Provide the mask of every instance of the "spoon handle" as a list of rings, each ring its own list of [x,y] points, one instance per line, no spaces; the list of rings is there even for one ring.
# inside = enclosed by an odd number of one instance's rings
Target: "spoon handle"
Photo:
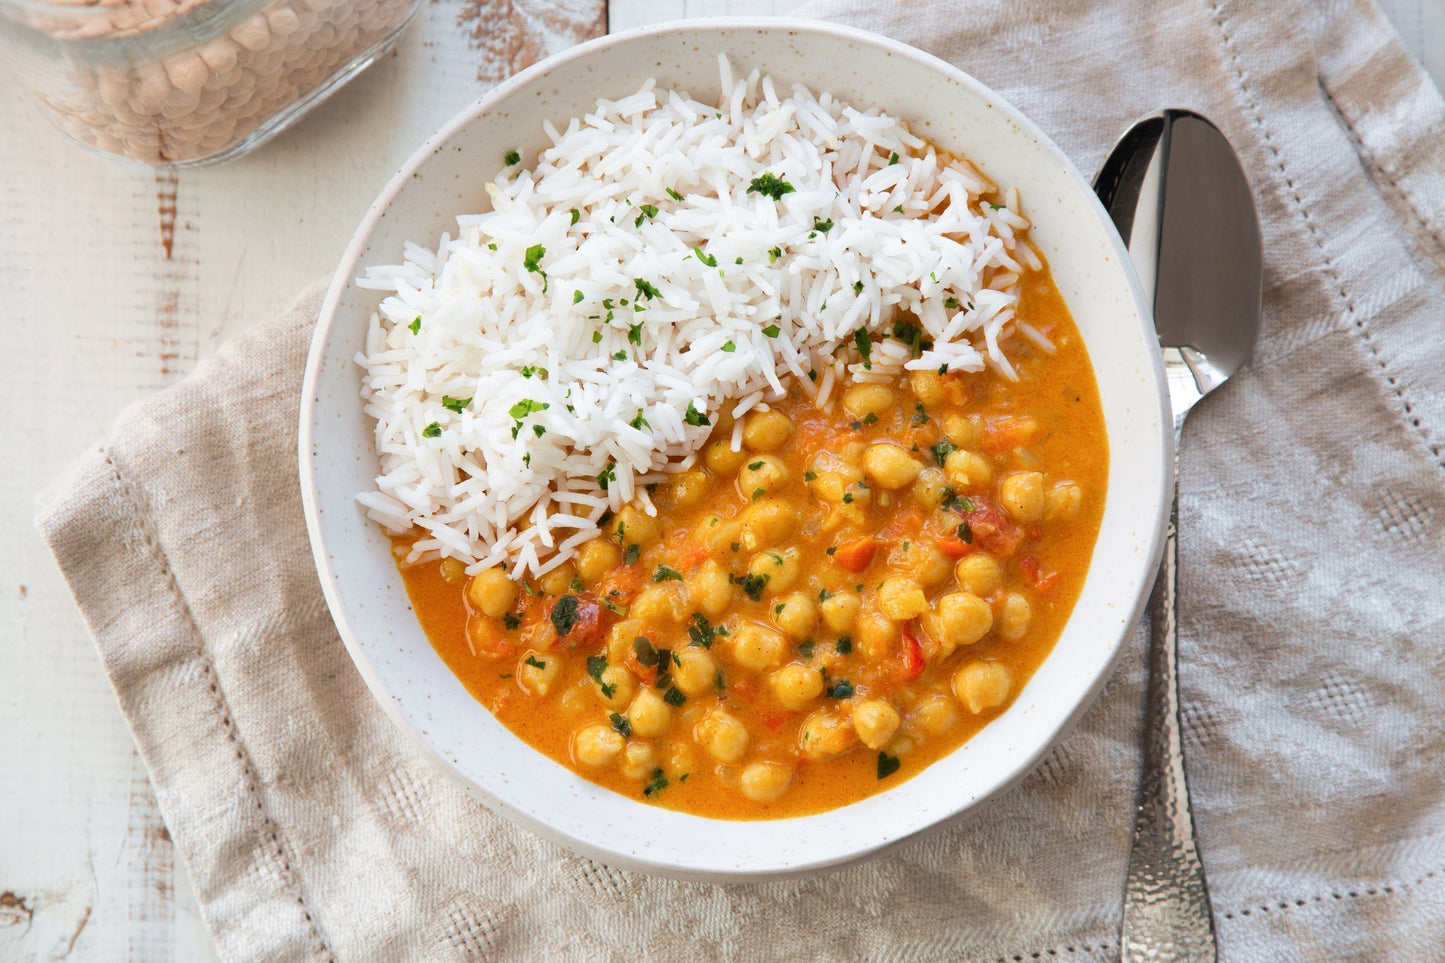
[[[1213,921],[1203,868],[1197,851],[1183,760],[1177,677],[1177,543],[1179,418],[1176,422],[1175,484],[1161,567],[1150,598],[1151,619],[1143,768],[1127,877],[1121,936],[1122,961],[1215,961],[1217,956]]]

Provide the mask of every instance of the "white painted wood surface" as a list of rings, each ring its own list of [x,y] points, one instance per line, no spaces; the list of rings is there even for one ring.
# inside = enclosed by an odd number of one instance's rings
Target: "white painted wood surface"
[[[0,607],[0,960],[205,960],[214,956],[186,876],[158,814],[148,781],[66,588],[31,524],[33,496],[106,429],[123,405],[168,385],[245,324],[279,310],[307,282],[328,273],[364,210],[392,168],[438,125],[489,86],[513,54],[472,36],[477,0],[431,0],[397,50],[272,144],[233,164],[173,176],[123,167],[83,152],[65,140],[12,78],[0,78],[0,317],[20,362],[8,393],[13,414],[0,427],[10,462],[0,478],[0,544],[6,545]],[[787,12],[792,0],[610,0],[611,30],[676,18]],[[1437,82],[1445,81],[1445,4],[1438,0],[1379,0]],[[172,257],[163,256],[158,199],[174,191],[176,209]],[[536,4],[582,10],[585,4]]]

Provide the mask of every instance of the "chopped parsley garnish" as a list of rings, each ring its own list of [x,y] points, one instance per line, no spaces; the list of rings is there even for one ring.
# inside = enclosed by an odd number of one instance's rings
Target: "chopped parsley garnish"
[[[762,329],[762,333],[767,337],[772,338],[776,338],[780,333],[780,327],[776,324],[772,324]]]
[[[517,150],[513,149],[508,152],[504,158],[505,164],[508,166],[512,166],[518,164],[521,159],[521,155]]]
[[[640,213],[635,222],[635,227],[640,227],[645,220],[656,217],[659,209],[654,205],[648,204],[644,204],[639,207]]]
[[[679,201],[683,201],[683,195],[670,187],[666,189],[666,193],[675,200]]]
[[[729,576],[731,581],[740,586],[748,597],[754,601],[760,601],[764,590],[771,577],[766,574],[751,574],[743,576]]]
[[[735,259],[735,265],[742,265],[744,262],[743,258],[740,256]]]
[[[602,675],[608,666],[606,659],[600,656],[589,656],[586,660],[586,670],[588,674],[592,679],[600,684],[602,683]]]
[[[686,701],[686,696],[674,686],[669,686],[665,692],[663,698],[666,703],[675,707],[681,707]]]
[[[762,460],[750,463],[746,466],[751,470],[755,471],[761,468],[764,464]]]
[[[798,652],[801,657],[805,659],[811,659],[815,648],[815,641],[811,639],[805,641],[798,646]]]
[[[648,797],[664,789],[670,784],[668,779],[661,768],[654,768],[650,781],[643,789],[643,795]]]
[[[688,628],[688,633],[692,645],[704,648],[710,648],[712,643],[717,637],[726,635],[726,630],[723,626],[714,627],[702,613],[693,613],[694,625]]]
[[[725,690],[724,677],[722,671],[718,670],[715,677],[714,687],[716,691],[720,693]]]
[[[419,314],[407,327],[414,335],[418,333],[420,328],[422,319]]]
[[[623,361],[627,359],[627,352],[624,350],[619,350],[612,356],[612,360],[617,361]]]
[[[824,602],[833,597],[835,593],[830,592],[826,588],[819,591],[819,601]]]
[[[944,509],[960,512],[972,512],[975,506],[967,496],[960,497],[951,486],[946,486],[942,492],[942,505]]]
[[[901,204],[893,207],[893,212],[901,215],[905,213],[903,206]]]
[[[947,456],[956,449],[956,446],[947,440],[944,440],[930,446],[930,450],[938,466],[943,467],[945,463]]]
[[[659,653],[648,638],[641,636],[636,636],[633,642],[634,652],[640,664],[646,667],[657,666],[659,661]]]
[[[862,281],[856,281],[853,286],[853,290],[857,293],[861,293],[864,289],[864,285]]]
[[[600,343],[603,339],[602,333],[599,331],[594,331],[592,335],[592,339],[593,343]]]
[[[546,428],[541,425],[533,425],[534,434],[537,438],[541,438],[546,432]],[[525,463],[529,465],[530,463],[530,454],[527,454],[524,458]]]
[[[816,480],[818,476],[817,473],[811,470],[805,470],[804,477],[805,481],[810,482]]]
[[[999,210],[1004,209],[1007,205],[993,203],[989,203],[989,207],[994,210]]]
[[[660,296],[659,290],[652,284],[645,279],[635,278],[633,282],[639,297],[645,297],[650,300]]]
[[[624,554],[624,564],[629,565],[635,564],[638,560],[640,556],[641,546],[637,544],[630,544],[626,546]]]
[[[950,310],[955,310],[959,307],[959,303],[956,297],[949,296],[945,300],[945,307]]]
[[[774,247],[769,250],[769,263],[775,263],[782,255],[782,251],[780,247]]]
[[[871,411],[866,414],[862,420],[863,424],[867,425],[871,425],[875,423],[879,420],[876,413]]]
[[[515,630],[520,626],[521,622],[520,616],[514,613],[507,613],[503,618],[504,627],[508,630]]]
[[[438,437],[443,433],[439,422],[433,421],[422,429],[422,436],[426,438],[434,438]]]
[[[596,477],[599,487],[604,491],[608,491],[609,483],[616,481],[615,467],[615,463],[609,463]]]
[[[919,426],[930,420],[921,401],[915,403],[915,414],[910,421],[913,426]]]
[[[576,225],[580,219],[581,213],[579,209],[574,208],[570,210],[570,225]]]
[[[766,494],[766,489],[760,487],[752,491],[751,500],[755,502],[764,495]]]
[[[957,529],[957,535],[964,543],[972,544],[973,540],[973,535],[971,527],[968,521],[964,521]]]
[[[784,195],[795,191],[794,186],[784,180],[777,177],[770,172],[766,172],[752,180],[747,193],[760,193],[776,201],[780,200]]]
[[[854,344],[866,363],[871,359],[871,345],[866,328],[858,328],[854,334]]]
[[[643,409],[639,408],[636,415],[629,424],[635,429],[641,430],[642,428],[646,428],[650,429],[650,425],[645,418]]]
[[[709,426],[711,422],[705,413],[698,411],[693,402],[690,402],[685,413],[684,419],[687,424],[691,426]]]
[[[728,340],[721,348],[722,352],[732,353],[736,351],[736,343],[732,340]]]
[[[680,573],[666,565],[659,565],[652,579],[654,583],[670,580],[683,581],[684,577]]]
[[[699,248],[694,248],[694,251],[699,261],[704,265],[708,267],[717,267],[717,260],[715,256],[706,254]]]
[[[825,693],[828,698],[839,700],[850,698],[854,693],[854,686],[846,679],[835,682],[826,689]]]
[[[581,302],[584,298],[583,292],[579,290],[574,290],[574,293],[572,301],[573,304],[577,304]]]
[[[472,397],[464,398],[455,398],[444,395],[442,401],[443,407],[455,413],[461,413],[467,406],[472,401]]]
[[[632,731],[630,720],[616,712],[609,713],[609,720],[611,727],[625,738],[631,737]]]
[[[833,227],[834,223],[832,219],[820,220],[815,217],[814,220],[813,230],[821,233],[825,233]]]
[[[880,751],[877,762],[877,778],[881,780],[897,772],[901,765],[900,759],[896,756],[890,756],[884,752]]]
[[[835,651],[839,654],[847,654],[851,652],[852,646],[850,637],[845,636],[839,638],[835,643]]]
[[[526,665],[539,669],[545,669],[547,664],[546,662],[538,659],[532,655],[528,655],[524,661]]]
[[[579,601],[576,596],[568,594],[560,597],[554,605],[550,614],[550,619],[559,637],[566,636],[575,626],[579,618]]]
[[[896,151],[891,153],[888,163],[891,165],[899,163],[900,155]]]
[[[525,253],[523,266],[529,272],[541,274],[545,280],[546,275],[540,266],[540,262],[546,253],[546,249],[544,245],[539,244],[528,247]]]

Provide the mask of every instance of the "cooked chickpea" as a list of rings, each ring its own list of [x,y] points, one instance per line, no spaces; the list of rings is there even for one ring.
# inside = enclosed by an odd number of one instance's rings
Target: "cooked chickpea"
[[[572,743],[572,753],[575,760],[580,764],[591,767],[601,767],[612,763],[623,751],[625,744],[624,737],[606,724],[593,724],[583,728],[574,735]]]
[[[676,582],[670,580],[646,586],[638,595],[631,605],[628,613],[631,618],[653,623],[660,622],[678,622],[688,617],[690,613],[686,587]]]
[[[1009,697],[1011,686],[1011,675],[1006,666],[996,662],[987,662],[975,660],[964,665],[955,672],[952,682],[953,691],[960,702],[975,714],[1002,705]]]
[[[741,524],[735,519],[727,519],[714,514],[706,517],[696,528],[694,534],[695,538],[704,545],[715,555],[730,551],[733,543],[738,542],[741,536]]]
[[[555,656],[545,655],[534,650],[529,650],[518,663],[516,670],[516,679],[524,690],[537,696],[546,696],[559,676],[561,665],[561,659]]]
[[[1001,586],[1001,570],[998,562],[992,556],[981,553],[975,553],[960,560],[955,569],[955,576],[961,588],[981,597],[990,595]]]
[[[749,622],[738,627],[732,637],[732,648],[734,659],[745,668],[758,672],[771,668],[781,663],[786,646],[786,640],[783,635],[769,628]]]
[[[575,563],[578,577],[588,586],[593,585],[609,572],[620,564],[623,558],[623,550],[615,541],[605,538],[594,538],[585,543],[579,548]]]
[[[773,603],[772,618],[777,627],[794,640],[800,641],[812,635],[818,624],[818,609],[812,595],[802,592],[793,592]]]
[[[978,445],[982,437],[982,426],[981,419],[976,415],[969,415],[949,414],[944,417],[942,426],[945,435],[951,443],[959,448],[972,448]]]
[[[606,647],[606,656],[609,662],[621,664],[633,650],[634,640],[646,631],[644,623],[637,618],[628,618],[614,624],[609,631]]]
[[[900,717],[898,711],[888,702],[879,698],[862,702],[853,709],[852,722],[859,739],[869,748],[875,750],[882,749],[890,741],[900,725]]]
[[[756,551],[766,545],[777,542],[791,535],[799,521],[798,511],[790,505],[778,499],[764,499],[750,506],[741,516],[742,526],[740,540],[743,548],[749,551]]]
[[[823,693],[824,685],[821,673],[799,663],[790,663],[771,675],[769,679],[769,684],[778,700],[787,708],[793,711],[802,711]]]
[[[799,736],[799,747],[809,758],[820,759],[839,755],[850,749],[856,743],[857,735],[851,723],[832,710],[820,708],[808,716],[800,727]]]
[[[766,587],[769,592],[780,593],[788,591],[796,582],[800,574],[801,568],[798,550],[789,548],[781,551],[771,549],[760,552],[750,560],[748,574],[754,576],[766,576]]]
[[[1032,608],[1027,598],[1018,592],[1009,591],[1005,594],[998,618],[998,635],[1009,640],[1016,640],[1022,637],[1028,629],[1032,615]]]
[[[867,447],[863,457],[863,467],[870,480],[879,487],[888,490],[900,489],[912,483],[919,475],[923,467],[921,463],[910,456],[903,447],[891,443],[877,443]]]
[[[686,582],[691,602],[708,618],[717,618],[726,613],[731,606],[733,598],[733,587],[726,569],[717,560],[707,559],[688,577]]]
[[[464,563],[457,559],[448,557],[443,559],[439,565],[439,570],[443,580],[452,585],[459,584],[466,579]]]
[[[662,533],[660,520],[631,505],[627,505],[619,510],[613,520],[610,529],[620,543],[645,546],[658,539]]]
[[[957,592],[944,595],[938,600],[936,609],[924,623],[929,634],[939,645],[944,658],[958,647],[972,645],[981,640],[992,628],[994,622],[993,613],[988,603],[978,596],[968,592]]]
[[[510,611],[516,599],[517,589],[515,584],[500,567],[492,567],[484,570],[472,578],[467,587],[467,598],[472,606],[491,618],[501,618]]]
[[[811,484],[813,492],[821,499],[832,504],[839,504],[855,480],[843,473],[836,471],[826,471],[818,474]]]
[[[554,596],[559,596],[568,593],[571,589],[573,581],[577,578],[577,570],[571,562],[565,562],[549,571],[538,578],[538,586],[543,594]]]
[[[674,682],[678,689],[688,696],[695,696],[703,694],[714,689],[718,675],[718,668],[715,660],[707,650],[696,646],[686,646],[674,652],[678,662],[672,673]]]
[[[695,468],[678,473],[672,480],[669,487],[674,501],[679,507],[690,507],[701,503],[708,493],[709,480],[705,472]]]
[[[655,753],[652,746],[645,742],[630,742],[626,746],[622,754],[620,770],[627,778],[636,779],[642,779],[647,777],[655,767]]]
[[[918,617],[929,609],[928,603],[920,585],[911,578],[895,576],[884,580],[877,592],[878,605],[884,615],[891,619],[905,621]]]
[[[752,762],[743,769],[739,779],[739,789],[745,797],[753,801],[764,802],[776,799],[789,788],[792,778],[792,770],[783,764],[775,762]]]
[[[694,729],[694,738],[702,748],[720,762],[729,763],[738,761],[748,748],[749,736],[746,726],[735,716],[723,709],[714,709],[701,719]]]
[[[1010,473],[1000,482],[1000,500],[1003,507],[1014,520],[1023,524],[1033,523],[1042,518],[1045,510],[1046,500],[1043,474],[1036,471]]]
[[[932,545],[915,540],[908,540],[891,552],[889,558],[889,567],[907,572],[926,590],[941,586],[953,573],[953,563]]]
[[[1063,482],[1052,487],[1046,494],[1045,518],[1069,520],[1077,515],[1082,503],[1082,491],[1078,485],[1071,482]]]
[[[770,452],[782,447],[793,434],[793,423],[782,411],[770,410],[750,412],[745,418],[743,424],[743,443],[751,450],[757,452]]]
[[[851,591],[842,591],[831,595],[820,604],[820,613],[823,621],[829,630],[840,635],[850,633],[853,629],[861,604],[859,596]]]
[[[857,616],[855,627],[855,641],[858,651],[870,662],[880,662],[887,658],[901,631],[899,624],[875,609],[865,607]]]
[[[606,667],[599,675],[599,680],[594,682],[593,688],[599,698],[612,710],[621,711],[631,702],[636,690],[636,679],[625,666],[613,664]]]
[[[953,702],[943,695],[933,695],[921,700],[912,713],[911,720],[925,733],[932,736],[942,735],[952,728],[958,721],[958,714]]]
[[[704,453],[704,460],[709,470],[719,476],[727,476],[736,473],[738,469],[752,457],[747,451],[741,449],[733,451],[729,437],[724,436],[708,443]]]
[[[942,378],[936,371],[926,370],[916,370],[909,373],[909,382],[911,390],[924,406],[929,407],[944,403],[947,399],[947,395],[943,385]]]
[[[653,738],[661,735],[669,728],[671,721],[671,708],[656,691],[650,688],[643,688],[633,699],[626,712],[633,734],[641,738]]]
[[[790,473],[781,460],[771,455],[757,455],[743,465],[738,474],[738,490],[745,499],[752,500],[757,493],[770,494],[787,486],[790,480]]]
[[[943,470],[934,466],[927,466],[921,470],[911,489],[915,504],[927,511],[935,510],[943,503],[944,493],[947,483]]]
[[[854,419],[861,419],[871,414],[880,419],[891,411],[894,405],[894,392],[885,385],[873,383],[853,384],[845,393],[843,399],[843,407]]]
[[[984,488],[991,484],[993,472],[987,460],[975,453],[960,449],[949,453],[945,460],[945,474],[949,484],[960,491]]]

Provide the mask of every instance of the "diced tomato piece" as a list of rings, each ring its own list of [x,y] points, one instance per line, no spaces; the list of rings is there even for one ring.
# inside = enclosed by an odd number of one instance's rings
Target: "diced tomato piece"
[[[833,555],[834,563],[848,571],[855,573],[863,572],[872,562],[877,549],[877,540],[872,536],[865,536],[838,545]]]
[[[603,635],[600,605],[594,596],[588,593],[577,593],[561,596],[549,603],[546,608],[549,627],[556,631],[557,640],[573,647],[593,647],[602,640]],[[568,598],[575,599],[575,608],[571,602],[568,607],[574,607],[570,626],[565,633],[557,630],[556,609]]]
[[[694,541],[688,540],[679,547],[678,556],[678,563],[680,571],[686,572],[710,558],[710,553],[707,547]]]
[[[902,634],[902,658],[903,680],[910,681],[917,679],[923,672],[925,665],[925,660],[921,646],[917,638],[911,632],[905,631]]]
[[[505,638],[502,625],[498,620],[480,615],[473,615],[468,618],[465,630],[469,648],[474,656],[491,660],[499,660],[512,654],[514,646]]]
[[[1034,586],[1041,593],[1046,593],[1050,591],[1059,578],[1059,572],[1044,572],[1038,560],[1033,555],[1025,555],[1020,558],[1018,563],[1020,571]]]
[[[1038,435],[1038,423],[1030,418],[1003,417],[993,420],[984,428],[981,444],[984,450],[993,453],[1009,451],[1032,444]]]
[[[646,583],[647,575],[639,563],[614,567],[601,579],[597,587],[598,595],[621,605],[629,604],[637,595]]]
[[[1000,557],[1010,557],[1016,550],[1024,534],[1020,528],[1012,523],[1002,510],[990,505],[982,505],[965,514],[974,538],[973,545],[983,550]]]

